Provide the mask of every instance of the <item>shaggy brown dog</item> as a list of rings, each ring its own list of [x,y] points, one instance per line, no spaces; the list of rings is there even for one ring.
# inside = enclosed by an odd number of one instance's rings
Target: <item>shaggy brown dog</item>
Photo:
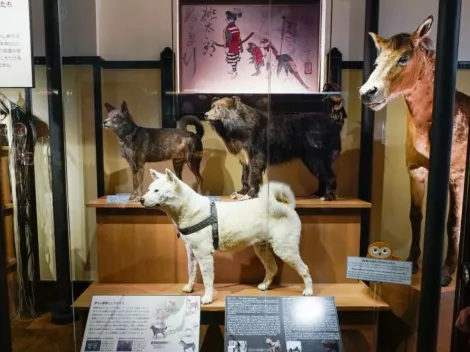
[[[262,180],[262,175],[268,164],[274,165],[288,162],[299,157],[312,174],[319,179],[319,188],[313,195],[329,200],[336,200],[336,176],[332,168],[332,163],[341,152],[341,143],[340,134],[346,114],[343,107],[337,108],[333,101],[335,110],[331,117],[328,113],[316,113],[272,114],[268,115],[262,111],[243,104],[239,97],[214,98],[211,108],[204,116],[210,122],[212,127],[223,140],[229,152],[238,156],[243,168],[242,182],[243,186],[241,190],[233,195],[234,198],[245,199],[257,196]]]

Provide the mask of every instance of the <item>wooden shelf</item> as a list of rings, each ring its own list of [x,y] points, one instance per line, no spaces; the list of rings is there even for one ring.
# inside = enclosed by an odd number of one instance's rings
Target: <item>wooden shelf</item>
[[[329,209],[354,209],[371,208],[371,203],[363,201],[358,199],[352,198],[339,199],[334,201],[324,201],[315,198],[301,197],[296,197],[296,209],[320,209],[324,208]],[[116,204],[106,203],[106,196],[89,202],[86,205],[91,208],[121,208],[146,209],[139,202],[130,202],[123,204]],[[222,196],[220,201],[227,202],[231,202],[236,201],[227,196]],[[154,209],[147,209],[152,211]]]
[[[338,311],[378,311],[389,310],[389,305],[375,295],[373,291],[362,282],[355,283],[329,284],[314,284],[314,293],[318,296],[334,296]],[[95,295],[181,295],[185,294],[181,290],[184,284],[103,284],[95,282],[89,286],[79,298],[74,303],[74,308],[78,310],[88,310],[91,304],[92,297]],[[229,295],[258,296],[300,296],[304,285],[296,284],[291,285],[285,284],[264,292],[259,290],[253,285],[227,284],[215,284],[215,291],[214,300],[211,304],[201,306],[203,311],[225,311],[225,297]],[[197,284],[192,295],[203,295],[203,284]]]
[[[3,151],[8,151],[9,150],[9,146],[0,146],[0,150]]]
[[[7,204],[3,204],[3,210],[6,210],[13,209],[13,203],[5,203]]]

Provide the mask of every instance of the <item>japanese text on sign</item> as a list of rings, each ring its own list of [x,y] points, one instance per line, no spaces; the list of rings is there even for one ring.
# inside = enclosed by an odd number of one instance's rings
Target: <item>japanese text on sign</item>
[[[1,87],[25,88],[29,88],[33,87],[33,68],[31,44],[31,36],[30,5],[29,0],[0,0],[0,81]]]

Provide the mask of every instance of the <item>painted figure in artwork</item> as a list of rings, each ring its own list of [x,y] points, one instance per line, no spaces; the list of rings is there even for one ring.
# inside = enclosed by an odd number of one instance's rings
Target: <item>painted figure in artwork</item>
[[[241,34],[239,29],[236,24],[236,20],[242,16],[242,12],[236,8],[231,11],[226,11],[226,19],[227,25],[223,31],[224,46],[226,54],[226,62],[231,65],[232,71],[229,72],[229,75],[231,75],[232,79],[236,78],[238,74],[237,69],[238,63],[241,59],[240,55],[243,50],[241,39]]]
[[[432,41],[428,36],[434,19],[430,15],[414,32],[397,34],[389,38],[384,38],[374,33],[370,34],[379,53],[374,70],[367,81],[359,90],[362,103],[376,112],[386,106],[388,102],[397,97],[404,97],[407,109],[406,162],[409,175],[411,196],[410,217],[412,232],[411,248],[408,260],[412,261],[414,274],[419,270],[418,261],[421,254],[420,242],[423,213],[422,209],[429,167],[430,141],[433,101],[435,61],[435,52],[432,48]],[[466,161],[466,156],[470,110],[470,97],[456,90],[455,95],[455,105],[449,189],[449,209],[447,225],[448,247],[442,274],[442,286],[449,286],[457,266]]]
[[[254,65],[256,72],[251,75],[253,76],[259,76],[261,73],[261,67],[264,66],[264,56],[261,50],[257,45],[252,42],[250,42],[249,41],[247,50],[248,52],[251,56],[249,60],[249,63]]]
[[[270,51],[273,53],[274,57],[277,62],[277,73],[278,78],[283,69],[287,77],[291,73],[303,87],[309,90],[311,89],[307,85],[303,80],[298,71],[297,66],[295,62],[289,54],[280,54],[278,51],[266,37],[261,40],[261,47],[265,50],[266,54]],[[270,69],[268,65],[267,67],[268,71]]]

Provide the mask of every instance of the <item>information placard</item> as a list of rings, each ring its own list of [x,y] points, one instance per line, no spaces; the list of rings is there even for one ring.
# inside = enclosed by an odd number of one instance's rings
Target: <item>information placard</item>
[[[32,47],[31,21],[30,0],[0,0],[0,88],[30,88],[34,87],[33,70]]]
[[[412,263],[403,261],[358,257],[347,257],[347,279],[355,279],[374,282],[387,283],[393,283],[407,285],[411,285],[412,271]]]
[[[337,312],[334,297],[317,297],[287,296],[270,297],[226,296],[226,352],[256,352],[275,351],[298,352],[339,352],[343,350]]]
[[[97,351],[104,352],[114,352],[118,351],[141,352],[153,351],[170,352],[187,350],[199,352],[200,314],[200,296],[94,296],[92,301],[81,348],[81,352]]]

